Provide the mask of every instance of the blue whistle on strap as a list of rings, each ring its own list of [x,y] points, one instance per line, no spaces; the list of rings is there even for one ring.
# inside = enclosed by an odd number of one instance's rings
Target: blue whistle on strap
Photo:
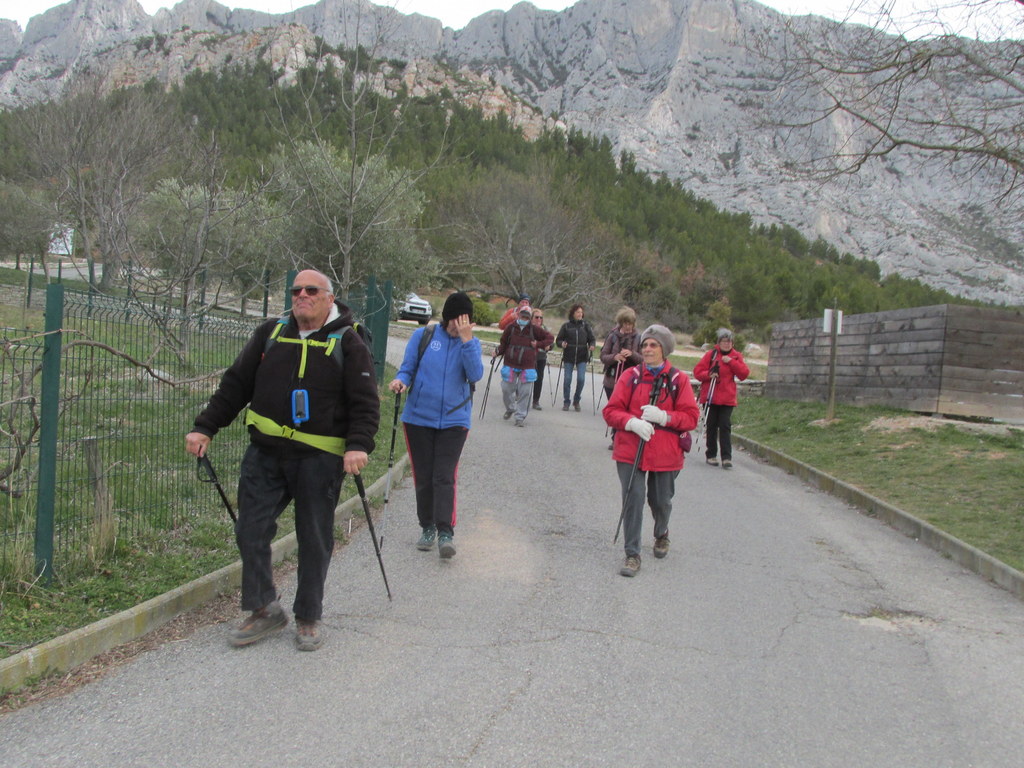
[[[295,427],[309,420],[308,393],[306,389],[297,389],[292,392],[291,404],[292,406],[292,420]]]

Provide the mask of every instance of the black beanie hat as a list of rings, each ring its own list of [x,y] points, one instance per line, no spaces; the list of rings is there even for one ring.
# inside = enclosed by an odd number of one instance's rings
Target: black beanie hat
[[[468,315],[471,321],[473,318],[473,306],[471,298],[465,293],[460,291],[453,293],[447,297],[442,312],[442,321],[445,322],[463,315]]]

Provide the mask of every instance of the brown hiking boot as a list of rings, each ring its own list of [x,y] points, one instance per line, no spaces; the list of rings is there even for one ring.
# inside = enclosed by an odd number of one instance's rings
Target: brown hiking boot
[[[296,637],[296,645],[298,650],[303,651],[315,651],[323,644],[323,634],[320,630],[319,622],[296,619],[297,632]]]
[[[231,631],[229,641],[232,646],[239,647],[253,643],[282,628],[287,624],[288,618],[279,602],[275,600],[257,611],[253,611],[247,619],[237,628]]]
[[[656,558],[663,558],[668,554],[670,542],[667,534],[656,538],[653,548],[653,553]]]
[[[628,577],[634,577],[641,567],[641,560],[639,556],[631,555],[626,557],[623,565],[620,571],[620,575]]]

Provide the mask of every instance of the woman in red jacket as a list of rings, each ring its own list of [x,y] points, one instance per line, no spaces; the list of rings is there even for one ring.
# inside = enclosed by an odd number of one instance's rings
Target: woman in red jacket
[[[706,425],[706,460],[709,465],[717,466],[720,445],[723,469],[732,469],[731,428],[731,413],[737,402],[737,392],[736,381],[744,381],[750,373],[741,353],[735,349],[733,331],[722,327],[717,332],[718,344],[706,353],[694,369],[693,375],[701,384],[699,403],[706,403],[713,384],[712,400],[709,404]]]
[[[669,522],[676,478],[684,462],[681,437],[697,425],[700,413],[688,377],[671,366],[666,360],[676,345],[672,333],[662,325],[651,325],[641,335],[640,351],[644,362],[624,372],[617,382],[603,413],[606,423],[615,430],[613,455],[623,492],[623,525],[625,537],[625,561],[619,573],[624,576],[634,576],[641,566],[640,547],[645,492],[654,517],[654,556],[661,559],[667,555],[669,547]],[[640,458],[635,473],[633,469],[636,458]],[[651,397],[657,383],[656,397]]]

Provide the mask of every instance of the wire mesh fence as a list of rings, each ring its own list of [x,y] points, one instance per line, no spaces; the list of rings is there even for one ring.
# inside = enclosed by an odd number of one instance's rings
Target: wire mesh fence
[[[186,316],[173,307],[64,290],[62,286],[50,286],[59,299],[47,297],[47,334],[5,329],[0,351],[0,578],[29,579],[39,572],[68,571],[83,565],[95,565],[115,548],[178,536],[203,520],[227,515],[218,496],[197,480],[197,462],[185,453],[183,436],[216,387],[225,368],[230,365],[263,317]],[[222,482],[231,495],[247,436],[241,417],[217,436],[213,459]],[[356,313],[378,327],[383,315],[383,342],[386,346],[388,301],[381,310],[374,285],[349,302]],[[59,337],[57,379],[48,385],[44,349]],[[42,428],[46,403],[56,403],[52,446]]]

